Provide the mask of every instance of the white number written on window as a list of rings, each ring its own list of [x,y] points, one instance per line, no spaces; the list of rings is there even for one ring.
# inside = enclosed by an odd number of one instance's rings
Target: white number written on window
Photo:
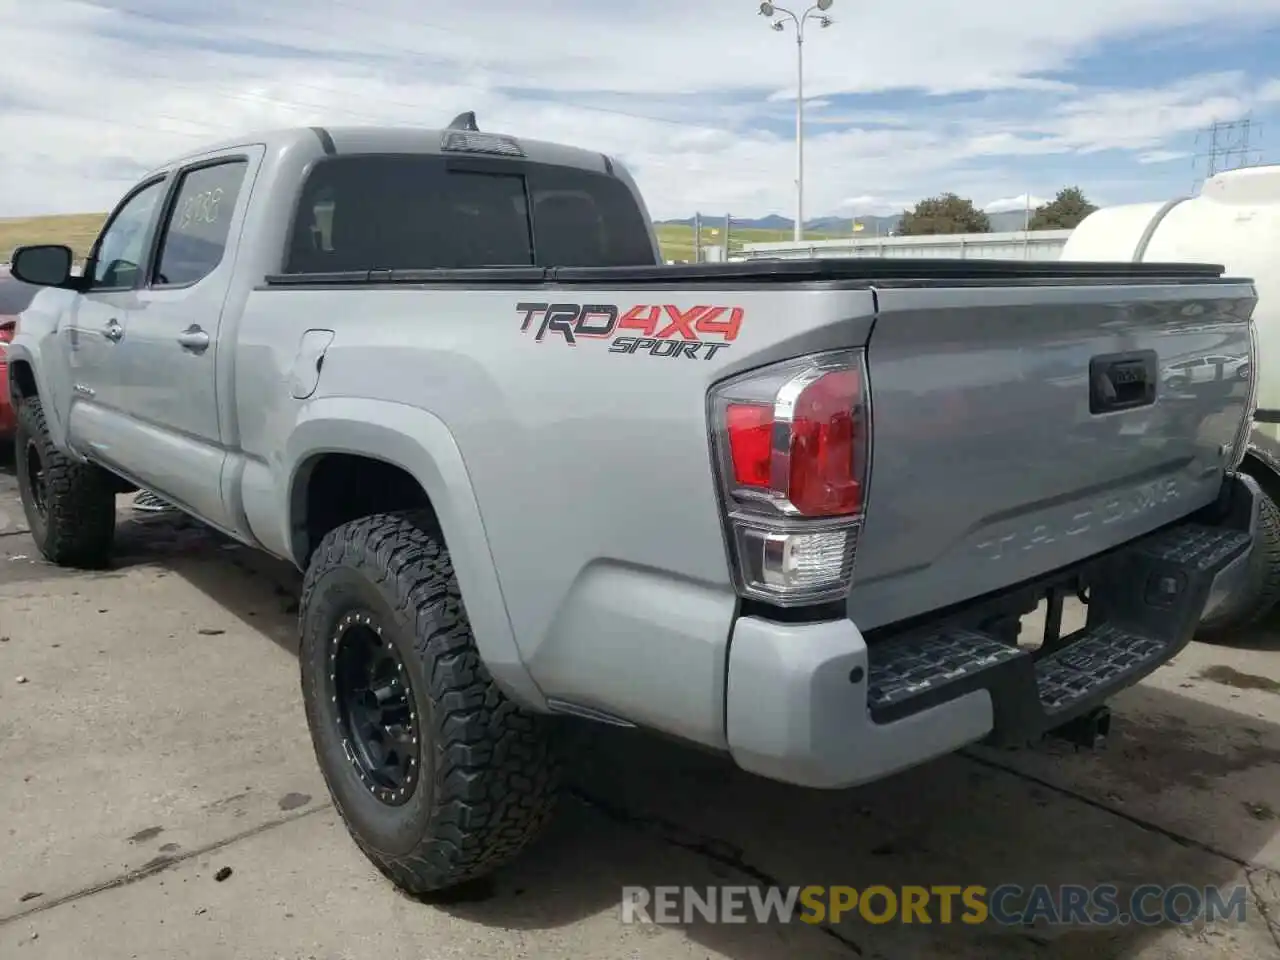
[[[223,188],[218,187],[211,190],[205,191],[189,196],[183,201],[179,212],[178,227],[182,229],[195,224],[217,224],[220,214],[220,202],[224,193]]]

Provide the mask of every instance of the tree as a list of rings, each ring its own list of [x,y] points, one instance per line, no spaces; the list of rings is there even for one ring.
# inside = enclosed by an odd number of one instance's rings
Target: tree
[[[1080,188],[1073,186],[1060,190],[1054,200],[1035,209],[1029,224],[1031,230],[1064,229],[1073,229],[1090,214],[1098,208],[1088,200]]]
[[[913,210],[904,212],[898,230],[899,235],[923,235],[977,233],[991,232],[990,222],[986,214],[976,208],[970,200],[958,197],[955,193],[945,193],[939,196],[920,201]]]

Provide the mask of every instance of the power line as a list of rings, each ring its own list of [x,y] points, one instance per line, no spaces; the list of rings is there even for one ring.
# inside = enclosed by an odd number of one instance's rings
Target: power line
[[[565,100],[538,100],[541,104],[683,127],[729,133],[734,131],[698,121],[676,119]],[[160,24],[185,34],[223,42],[236,37],[234,33],[218,33],[131,8],[97,4],[101,8],[143,21]],[[303,32],[327,38],[331,35],[316,27],[264,11],[254,12],[255,21],[271,21],[287,27],[291,33]],[[366,40],[364,44],[387,52],[398,59],[414,63],[430,63],[430,58],[404,47],[399,47],[376,40]],[[478,42],[477,38],[435,23],[397,14],[397,19],[434,31]],[[383,119],[322,104],[306,104],[287,101],[274,101],[281,104],[341,112],[386,124]],[[380,98],[380,103],[421,111],[422,103]],[[318,91],[331,96],[335,91],[325,87],[290,80],[289,86]],[[356,4],[335,0],[326,0],[330,5],[364,13],[364,9]],[[178,61],[177,57],[149,51],[148,58]],[[275,44],[284,49],[299,49],[285,41]],[[484,87],[472,86],[478,92],[489,92]]]
[[[213,82],[181,79],[153,70],[146,73],[134,73],[134,78],[161,88],[174,87],[193,90],[210,99],[266,105],[330,116],[336,113],[359,121],[389,126],[415,128],[425,126],[421,121],[392,120],[386,116],[327,103],[289,99],[227,87]],[[86,118],[83,122],[109,127],[120,127],[196,140],[211,139],[216,136],[232,136],[246,131],[235,125],[210,123],[163,113],[148,111],[146,115],[156,120],[185,125],[188,129],[177,129],[103,117]],[[566,101],[543,101],[546,105],[664,123],[683,127],[724,132],[730,131],[698,122],[657,117]],[[176,24],[161,17],[123,8],[105,8],[118,11],[126,16],[178,27],[190,34],[225,43],[226,35]],[[651,157],[631,159],[629,165],[686,170],[688,165]],[[157,51],[148,55],[148,62],[162,61],[190,66],[191,58]],[[289,80],[288,86],[332,96],[338,91],[319,85]],[[422,104],[379,97],[378,103],[385,106],[398,106],[420,112]],[[50,59],[72,62],[74,57],[55,53]],[[406,51],[383,45],[398,54]],[[445,28],[437,28],[444,32],[455,33]],[[259,78],[243,77],[250,82]],[[295,30],[301,26],[288,23]]]
[[[211,99],[260,103],[326,114],[338,113],[381,126],[417,129],[424,127],[422,122],[399,121],[380,116],[323,104],[275,98],[260,94],[228,91],[197,82],[176,80],[158,75],[148,77],[155,82],[194,90]],[[206,141],[216,137],[230,137],[250,132],[239,125],[211,124],[162,113],[148,112],[147,116],[160,120],[196,126],[198,130],[181,130],[105,117],[89,117],[77,119],[76,123],[82,126],[91,124],[110,128],[118,127]],[[624,158],[628,165],[674,169],[688,172],[690,165],[649,156]],[[34,118],[42,116],[39,110],[20,111]],[[292,125],[303,125],[297,121]]]
[[[132,72],[132,78],[160,89],[174,87],[195,90],[208,99],[267,105],[324,115],[340,114],[358,121],[398,127],[421,127],[428,124],[419,121],[399,121],[365,110],[355,110],[325,102],[310,102],[232,88],[213,82],[174,78],[154,69],[155,61],[192,66],[191,54],[180,55],[160,50],[148,50],[146,61],[153,70]],[[111,117],[87,117],[76,121],[82,125],[129,129],[198,141],[245,133],[238,125],[214,123],[147,110],[145,116],[156,123],[143,123]],[[534,100],[541,105],[721,133],[735,133],[732,129],[698,121],[677,119],[582,103],[567,98]],[[175,21],[150,12],[104,3],[91,4],[125,18],[158,24],[186,37],[204,38],[224,49],[228,41],[236,39],[236,32],[218,31]],[[689,165],[651,156],[627,156],[631,151],[621,151],[620,159],[634,167],[687,170]],[[329,39],[331,33],[263,11],[255,11],[255,23],[266,19],[287,27],[291,33],[310,33]],[[370,40],[361,45],[382,49],[401,62],[431,62],[431,58],[405,48]],[[289,88],[314,91],[327,99],[341,94],[331,87],[289,79],[286,83]],[[470,40],[476,39],[459,31],[430,22],[398,17],[430,30]],[[422,103],[377,97],[378,106],[401,107],[421,114]],[[326,0],[330,5],[364,12],[360,6],[347,0]],[[270,78],[243,75],[235,78],[247,83],[264,82]],[[75,58],[68,54],[54,53],[48,58],[71,63]],[[133,182],[129,177],[109,177],[104,182]],[[277,44],[282,49],[300,49],[284,40]],[[471,85],[476,92],[491,93],[487,88]],[[182,125],[185,129],[162,126],[161,122]],[[350,50],[353,55],[366,55],[364,51]],[[41,115],[36,111],[28,111],[34,117]]]

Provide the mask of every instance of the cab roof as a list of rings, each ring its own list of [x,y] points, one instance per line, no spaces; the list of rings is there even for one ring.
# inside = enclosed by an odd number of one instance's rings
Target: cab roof
[[[262,145],[270,153],[303,145],[318,144],[325,153],[338,156],[345,154],[441,154],[446,136],[501,140],[517,144],[527,161],[572,167],[597,172],[613,172],[613,161],[602,153],[543,141],[522,139],[459,126],[443,128],[418,128],[403,126],[362,126],[320,127],[285,128],[261,131],[205,145],[157,166],[151,174],[199,160],[214,154],[253,145]]]

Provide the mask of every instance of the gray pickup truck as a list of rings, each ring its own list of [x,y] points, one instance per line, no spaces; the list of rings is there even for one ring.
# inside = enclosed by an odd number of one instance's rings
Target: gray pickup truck
[[[874,780],[974,743],[1028,744],[1055,730],[1088,740],[1106,726],[1105,701],[1173,657],[1250,566],[1258,487],[1239,473],[1253,401],[1253,378],[1170,384],[1166,370],[1206,354],[1251,354],[1254,285],[1199,265],[863,260],[662,266],[645,206],[622,164],[599,153],[483,133],[465,118],[442,130],[306,128],[238,139],[162,165],[123,197],[77,278],[66,247],[24,247],[13,255],[14,275],[41,286],[10,347],[20,486],[33,537],[48,561],[84,567],[109,563],[118,494],[149,490],[236,540],[289,560],[306,572],[300,614],[302,692],[318,761],[354,839],[393,881],[412,892],[438,890],[486,874],[512,857],[546,823],[555,795],[564,717],[650,729],[724,753],[745,770],[806,787],[839,788]],[[1020,642],[1020,617],[1047,602],[1045,636]],[[1087,626],[1064,633],[1061,606],[1071,596],[1088,603]]]

